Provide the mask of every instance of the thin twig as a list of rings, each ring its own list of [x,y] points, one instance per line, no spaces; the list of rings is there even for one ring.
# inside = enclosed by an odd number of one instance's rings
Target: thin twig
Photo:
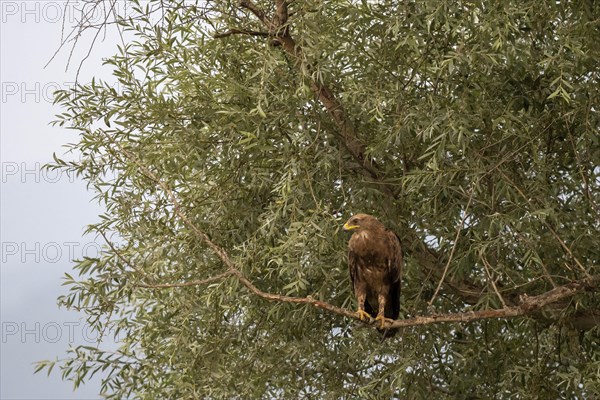
[[[147,278],[153,280],[152,278],[148,276],[144,270],[139,268],[133,263],[124,256],[122,255],[120,251],[116,249],[112,242],[110,241],[102,230],[98,229],[97,228],[97,232],[102,236],[106,243],[117,257],[117,258],[121,259],[124,263],[129,265],[136,272],[142,277]]]
[[[554,237],[560,244],[561,246],[569,255],[575,262],[579,269],[580,269],[589,279],[590,275],[570,249],[565,243],[558,235],[552,227],[545,221],[543,221],[544,224],[550,231]]]
[[[160,289],[170,288],[183,287],[198,286],[207,284],[221,280],[226,277],[233,275],[233,271],[229,270],[220,274],[201,280],[197,280],[179,283],[174,283],[152,284],[136,284],[133,286],[145,288]]]
[[[578,268],[582,271],[585,276],[590,277],[590,275],[579,260],[575,256],[570,249],[554,230],[545,220],[541,221],[552,234],[554,238],[558,241],[561,246],[567,253],[575,262]],[[508,181],[519,194],[528,204],[533,206],[532,202],[518,186],[515,182],[508,177],[505,173],[500,170],[498,170],[503,177]]]
[[[590,190],[589,181],[585,172],[584,166],[576,147],[568,120],[565,121],[566,124],[570,142],[573,150],[573,153],[576,159],[579,172],[583,182],[583,189],[589,201],[590,205],[597,214],[599,214],[598,208],[591,194]]]
[[[450,253],[449,257],[435,291],[428,304],[430,306],[432,305],[444,281],[457,246],[458,241],[465,222],[469,215],[468,213],[473,197],[477,181],[472,186],[470,195],[467,204],[465,208],[464,215],[457,227],[456,235],[455,236],[453,246]]]
[[[487,276],[493,288],[503,307],[506,307],[506,304],[495,283],[495,281],[490,271],[492,268],[483,254],[481,254],[481,259],[483,263]]]

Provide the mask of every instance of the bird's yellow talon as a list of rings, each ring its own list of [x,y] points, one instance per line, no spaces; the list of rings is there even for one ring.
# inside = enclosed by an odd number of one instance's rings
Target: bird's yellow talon
[[[389,318],[385,318],[385,317],[380,315],[375,318],[377,320],[375,321],[380,321],[380,329],[384,329],[386,324],[387,323],[391,324],[392,322],[393,324],[394,320]]]
[[[368,321],[372,318],[371,317],[368,313],[361,309],[360,308],[357,312],[357,314],[360,320],[364,320]]]

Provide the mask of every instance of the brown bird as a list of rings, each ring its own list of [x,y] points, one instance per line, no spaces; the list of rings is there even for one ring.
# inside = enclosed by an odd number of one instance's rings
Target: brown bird
[[[383,333],[384,338],[393,336],[398,329],[385,329],[385,324],[398,318],[400,309],[400,298],[403,260],[401,250],[400,240],[395,233],[388,229],[374,217],[366,214],[355,214],[342,226],[345,231],[353,232],[348,244],[349,254],[348,264],[355,295],[358,302],[358,308],[357,313],[360,319],[368,320],[372,317],[380,322],[379,331]]]

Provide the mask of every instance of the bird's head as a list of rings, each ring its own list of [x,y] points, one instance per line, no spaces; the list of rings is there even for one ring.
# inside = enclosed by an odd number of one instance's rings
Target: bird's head
[[[363,230],[373,230],[383,228],[385,229],[383,225],[374,217],[366,214],[356,214],[349,219],[343,226],[343,230],[349,232],[355,232]]]

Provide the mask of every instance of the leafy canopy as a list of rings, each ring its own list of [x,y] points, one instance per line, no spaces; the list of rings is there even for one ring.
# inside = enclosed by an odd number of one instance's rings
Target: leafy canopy
[[[89,229],[108,241],[103,255],[78,261],[79,277],[66,277],[70,292],[60,299],[62,305],[83,311],[96,331],[123,338],[117,352],[80,346],[61,365],[63,376],[79,384],[97,371],[104,372],[103,393],[110,398],[497,398],[591,398],[600,396],[599,301],[595,290],[599,268],[599,203],[600,5],[592,1],[328,1],[154,1],[135,3],[136,16],[119,18],[119,27],[135,36],[106,61],[118,80],[118,89],[97,80],[56,96],[62,111],[56,123],[77,131],[79,140],[70,147],[82,157],[73,163],[56,158],[54,167],[77,171],[107,210]],[[456,314],[518,306],[527,299],[566,285],[579,285],[573,293],[539,310],[527,310],[527,316],[408,327],[394,338],[381,343],[375,330],[333,312],[279,298],[269,302],[259,293],[312,299],[347,309],[355,308],[346,267],[346,239],[340,228],[345,218],[360,211],[375,215],[401,236],[406,260],[402,297],[403,318],[435,313]],[[54,366],[54,362],[41,362],[39,368]]]

